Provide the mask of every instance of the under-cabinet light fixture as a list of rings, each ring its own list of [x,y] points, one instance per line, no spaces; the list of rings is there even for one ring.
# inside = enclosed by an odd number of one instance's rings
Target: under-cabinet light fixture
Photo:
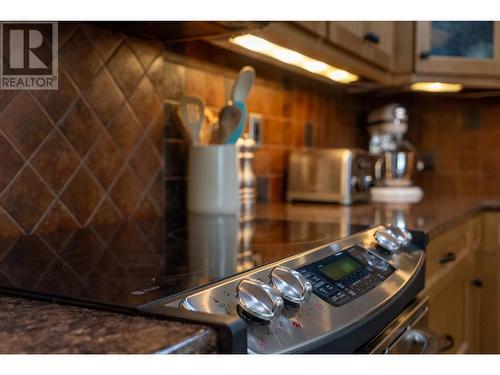
[[[260,53],[280,61],[306,70],[312,73],[320,75],[340,83],[350,83],[358,80],[359,77],[351,73],[314,59],[297,52],[278,45],[264,39],[251,34],[240,35],[229,39],[230,42],[237,45],[255,52]]]
[[[458,92],[462,90],[463,86],[460,84],[445,83],[437,82],[416,82],[411,85],[411,90],[415,91],[438,92]]]

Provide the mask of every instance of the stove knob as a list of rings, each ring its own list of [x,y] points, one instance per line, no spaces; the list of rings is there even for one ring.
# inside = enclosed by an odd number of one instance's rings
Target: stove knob
[[[311,284],[305,277],[295,270],[284,266],[277,266],[272,271],[270,275],[270,281],[273,288],[285,301],[295,304],[302,304],[308,301],[313,289]]]
[[[389,226],[388,228],[387,226],[387,231],[391,233],[397,240],[400,246],[401,246],[405,247],[409,245],[410,241],[407,237],[404,231],[399,228],[400,227],[394,226]]]
[[[385,230],[380,230],[376,231],[374,235],[376,243],[384,249],[390,252],[395,252],[399,250],[399,245],[398,241],[391,233],[384,229]]]
[[[254,318],[265,321],[269,321],[278,317],[284,305],[283,299],[268,285],[256,279],[247,278],[241,281],[236,288],[236,290],[238,305],[244,312]]]

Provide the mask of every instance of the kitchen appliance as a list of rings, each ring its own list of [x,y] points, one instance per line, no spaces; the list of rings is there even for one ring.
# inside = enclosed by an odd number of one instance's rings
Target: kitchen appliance
[[[414,170],[423,170],[423,164],[417,160],[415,148],[407,141],[402,139],[408,128],[408,117],[406,109],[398,104],[392,103],[379,108],[370,113],[368,120],[370,137],[369,150],[370,154],[376,157],[375,172],[376,186],[370,190],[372,200],[384,202],[417,202],[423,197],[423,191],[418,187],[413,185],[412,178]]]
[[[378,226],[340,240],[272,263],[175,297],[162,299],[140,307],[144,311],[160,314],[164,308],[178,308],[185,311],[195,311],[217,316],[239,316],[247,323],[247,349],[249,353],[349,353],[366,350],[367,346],[390,328],[392,338],[396,340],[393,325],[405,315],[416,316],[405,308],[414,301],[416,296],[424,287],[425,237],[422,233],[403,231],[396,227],[387,227]],[[412,323],[406,318],[404,328]],[[402,352],[405,345],[400,345]]]
[[[195,290],[248,271],[327,244],[363,230],[367,227],[343,222],[333,223],[261,219],[240,221],[237,216],[217,215],[183,215],[167,212],[164,219],[124,222],[111,225],[98,225],[16,237],[0,238],[0,288],[2,292],[42,299],[133,314],[149,315],[210,326],[218,332],[218,351],[223,352],[247,352],[247,324],[237,315],[218,315],[193,312],[157,305],[158,312],[153,314],[151,302],[168,299],[174,300],[182,293]]]
[[[292,151],[289,161],[287,199],[291,201],[303,201],[336,202],[347,205],[356,202],[368,201],[370,197],[369,189],[374,180],[374,164],[376,159],[363,150],[344,148],[331,148],[327,149],[305,149]]]
[[[0,261],[0,289],[6,292],[123,312],[209,325],[218,331],[220,352],[277,353],[353,353],[364,348],[408,313],[418,294],[423,288],[426,236],[421,232],[402,231],[395,227],[367,227],[353,225],[343,230],[341,224],[259,219],[238,223],[237,218],[189,215],[187,222],[172,220],[139,221],[23,236],[0,241],[2,257]]]

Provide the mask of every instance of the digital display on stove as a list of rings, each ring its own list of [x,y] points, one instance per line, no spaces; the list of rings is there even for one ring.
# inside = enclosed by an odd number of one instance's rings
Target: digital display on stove
[[[355,260],[349,256],[344,256],[339,259],[327,264],[325,264],[320,268],[318,268],[321,272],[330,278],[334,280],[339,280],[348,275],[358,270],[362,265]]]

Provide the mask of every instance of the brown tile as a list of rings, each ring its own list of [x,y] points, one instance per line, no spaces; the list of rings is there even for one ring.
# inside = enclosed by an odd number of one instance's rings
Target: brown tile
[[[104,188],[107,189],[114,179],[123,164],[123,160],[108,134],[103,134],[93,147],[86,161],[87,166]]]
[[[487,153],[496,150],[500,150],[500,125],[498,128],[494,128],[482,129],[481,130],[478,143],[480,153]]]
[[[500,195],[500,175],[497,173],[494,174],[490,173],[483,173],[481,179],[481,196],[485,198],[493,198],[497,199]]]
[[[129,101],[133,108],[143,127],[149,126],[151,122],[158,114],[162,109],[162,105],[160,100],[156,94],[153,86],[147,77],[145,75],[129,98]]]
[[[182,65],[177,64],[166,61],[165,64],[164,90],[165,98],[176,99],[183,95],[184,91],[186,76],[186,68]]]
[[[164,136],[165,131],[164,126],[164,120],[163,111],[161,111],[157,117],[153,122],[152,126],[149,129],[148,133],[148,137],[155,147],[160,155],[162,155]]]
[[[95,214],[92,219],[92,225],[99,225],[118,223],[121,219],[120,213],[115,207],[107,196],[101,203],[97,209]]]
[[[8,237],[14,237],[23,234],[22,231],[10,217],[5,213],[3,209],[1,209],[0,212],[0,236],[1,238]],[[4,257],[0,253],[0,259]],[[2,245],[2,249],[4,248]]]
[[[64,67],[80,89],[84,91],[89,87],[93,79],[101,67],[103,63],[82,31],[79,28],[71,37],[59,53],[59,58]]]
[[[253,165],[255,175],[266,175],[270,173],[271,167],[271,151],[268,147],[263,147],[263,148],[256,150],[254,154],[254,163]]]
[[[135,115],[128,104],[125,104],[120,111],[111,121],[108,128],[108,131],[118,148],[124,157],[129,154],[140,138],[143,131],[143,129]]]
[[[479,158],[479,154],[477,153],[461,153],[458,158],[459,168],[462,171],[475,171],[479,170],[480,165]]]
[[[147,74],[157,93],[161,98],[165,97],[164,89],[165,74],[165,70],[164,57],[160,54],[152,63],[148,69]]]
[[[68,228],[72,228],[78,226],[78,224],[73,218],[66,207],[58,200],[50,209],[50,210],[37,227],[36,230],[37,233],[45,233],[54,231],[58,229]]]
[[[271,151],[271,173],[275,173],[284,174],[284,173],[288,166],[289,150],[284,149],[280,148],[273,148]]]
[[[158,217],[159,213],[156,208],[152,203],[149,197],[146,196],[138,207],[138,209],[134,212],[133,217],[136,220],[150,220],[156,218],[154,217]]]
[[[0,134],[0,158],[3,162],[0,171],[0,193],[4,188],[12,179],[22,167],[24,165],[24,161],[14,148],[12,147],[4,136]]]
[[[52,195],[39,178],[28,165],[22,171],[8,188],[4,191],[0,197],[0,203],[4,208],[18,223],[28,233],[37,222],[53,199]]]
[[[78,23],[74,22],[59,22],[58,25],[58,41],[59,49],[64,46],[71,36],[77,31],[78,27]]]
[[[161,165],[161,160],[156,150],[147,137],[141,144],[137,149],[134,155],[130,161],[131,166],[136,173],[143,185],[145,186],[149,185],[150,182],[155,173]]]
[[[500,172],[500,152],[496,152],[492,153],[486,153],[482,155],[481,168],[482,172],[489,172],[491,173],[496,172]]]
[[[77,173],[69,183],[61,197],[62,200],[81,224],[85,224],[89,217],[92,213],[102,196],[102,192],[97,183],[88,171],[82,166]]]
[[[88,100],[92,108],[105,126],[107,126],[112,117],[115,115],[120,108],[125,98],[120,90],[107,70],[103,69],[97,76],[87,94]]]
[[[44,179],[46,182],[57,194],[79,165],[79,158],[58,132],[54,130],[48,137],[44,144],[37,151],[32,160],[32,165]]]
[[[162,213],[165,209],[165,200],[166,198],[165,179],[164,175],[161,170],[156,176],[155,179],[148,192],[152,202],[160,208]],[[182,180],[179,186],[183,186],[182,190],[177,196],[178,199],[181,195],[181,199],[175,204],[179,204],[181,207],[183,202],[182,198],[182,194],[186,192],[185,186],[185,180]]]
[[[28,158],[52,129],[52,125],[47,117],[42,111],[31,96],[26,92],[22,92],[11,101],[0,116],[0,127],[3,129],[7,136],[26,158]]]
[[[475,197],[479,195],[480,191],[480,177],[478,173],[474,173],[470,175],[462,175],[458,177],[458,195],[461,197]]]
[[[144,71],[135,55],[131,50],[126,43],[123,43],[110,59],[107,66],[110,72],[125,96],[126,97],[130,94],[143,74]]]
[[[272,202],[279,202],[284,200],[285,199],[285,195],[284,180],[282,177],[270,177],[269,180],[269,201]]]
[[[9,103],[18,93],[18,91],[10,90],[0,90],[0,113]]]
[[[73,107],[68,115],[65,119],[59,126],[62,132],[79,154],[82,158],[92,146],[100,134],[102,133],[103,129],[99,122],[99,120],[90,109],[83,99],[80,99]]]
[[[110,196],[118,207],[125,218],[129,218],[141,194],[142,190],[140,183],[129,168],[125,167],[111,189]]]
[[[286,145],[292,145],[292,126],[290,122],[286,122],[279,120],[271,120],[264,117],[263,126],[263,144]]]
[[[33,94],[40,104],[50,116],[54,123],[57,123],[78,97],[78,93],[77,89],[69,79],[61,66],[59,68],[59,73],[58,90],[34,90]]]
[[[459,162],[458,155],[454,154],[438,154],[437,157],[437,169],[441,172],[454,172],[458,170],[459,166]]]
[[[141,39],[133,37],[128,37],[126,42],[131,48],[137,56],[142,65],[144,69],[148,69],[150,65],[157,55],[161,52],[162,48],[161,42],[153,40],[149,40]]]
[[[123,39],[123,35],[119,33],[105,28],[93,25],[87,24],[81,25],[81,27],[91,44],[95,49],[97,53],[102,59],[103,61],[107,61],[111,55],[121,43]]]

